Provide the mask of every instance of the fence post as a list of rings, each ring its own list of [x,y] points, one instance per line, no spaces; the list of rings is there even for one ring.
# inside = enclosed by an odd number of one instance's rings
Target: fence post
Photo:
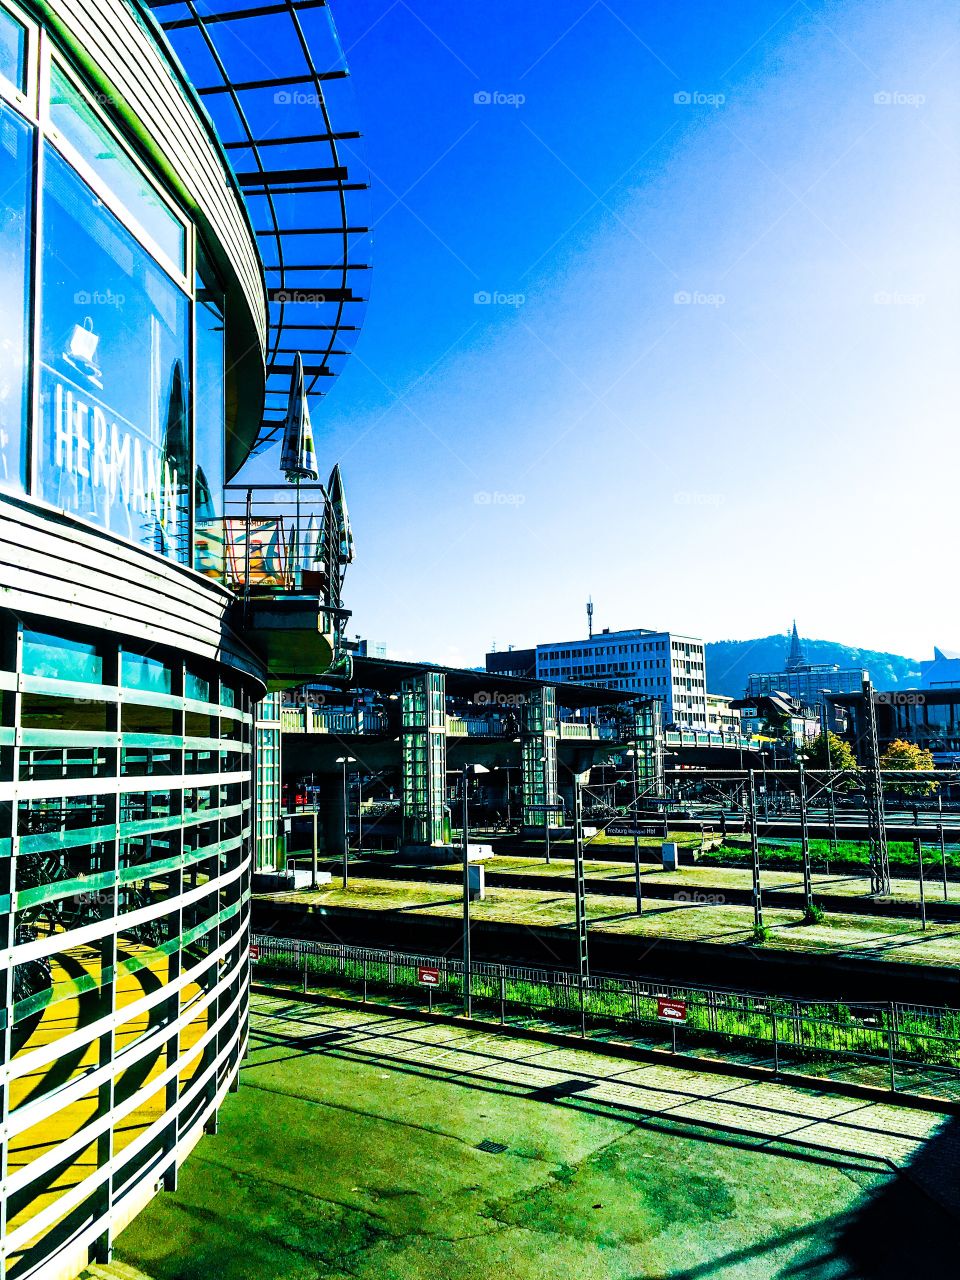
[[[367,1004],[367,958],[364,953],[363,962],[363,1004]]]
[[[926,930],[926,915],[925,892],[924,876],[922,856],[922,844],[919,837],[914,839],[915,850],[918,861],[918,867],[920,902],[921,924],[922,929]]]
[[[579,981],[580,1004],[581,1024],[581,1035],[584,1039],[586,1034],[585,1025],[585,1003],[584,978],[581,973]]]
[[[308,980],[307,957],[306,951],[304,952],[303,985],[303,992],[305,995],[308,991]]]
[[[774,1064],[774,1073],[777,1077],[780,1073],[779,1052],[779,1043],[776,1012],[773,1000],[771,998],[770,1003],[770,1007]]]
[[[433,988],[431,984],[427,984],[428,1000],[428,1012],[432,1014],[432,994]]]
[[[505,1022],[505,976],[501,970],[500,979],[500,1022],[502,1026]]]
[[[894,1041],[896,1028],[895,1027],[895,1006],[891,1001],[888,1008],[888,1042],[889,1064],[890,1088],[892,1092],[896,1092],[895,1065],[895,1056]]]

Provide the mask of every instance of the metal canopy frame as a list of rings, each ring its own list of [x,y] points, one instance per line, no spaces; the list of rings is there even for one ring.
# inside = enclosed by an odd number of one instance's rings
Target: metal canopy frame
[[[326,0],[271,0],[266,4],[237,0],[146,0],[209,114],[245,199],[262,258],[267,300],[266,396],[264,418],[253,452],[261,451],[280,437],[287,400],[293,353],[302,351],[308,398],[322,398],[350,350],[343,336],[358,332],[366,299],[354,284],[357,273],[369,270],[369,229],[357,215],[355,194],[369,187],[362,164],[350,143],[360,138],[360,132],[335,128],[330,103],[349,74]]]

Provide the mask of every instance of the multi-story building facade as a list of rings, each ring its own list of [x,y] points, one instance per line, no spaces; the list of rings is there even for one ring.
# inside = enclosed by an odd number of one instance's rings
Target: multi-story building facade
[[[920,663],[921,674],[918,686],[923,689],[948,688],[953,689],[960,688],[960,654],[934,647],[934,658]]]
[[[749,675],[744,695],[747,700],[774,696],[780,692],[809,707],[832,703],[827,694],[856,693],[861,690],[863,681],[870,674],[862,668],[841,668],[836,664],[815,664],[806,662],[795,622],[783,670],[778,672],[758,673]]]
[[[303,24],[330,41],[318,70],[292,4],[244,6],[244,0],[151,10],[137,0],[0,0],[0,796],[0,1264],[8,1278],[75,1276],[91,1259],[107,1260],[115,1233],[162,1187],[174,1187],[178,1168],[235,1084],[247,1037],[250,878],[255,829],[257,737],[265,754],[276,748],[276,704],[257,714],[265,694],[332,667],[340,649],[342,558],[333,550],[318,564],[317,520],[331,534],[336,512],[319,485],[297,490],[298,517],[282,480],[273,496],[225,486],[281,422],[291,385],[291,325],[311,289],[307,329],[323,346],[303,360],[306,393],[324,373],[353,299],[347,280],[346,170],[323,111],[323,81],[342,60],[328,25]],[[309,282],[288,263],[313,261],[311,227],[336,278]],[[272,80],[307,86],[305,111],[280,111]],[[264,789],[279,772],[267,753],[260,774]],[[269,845],[271,813],[264,811],[260,843]],[[316,523],[309,548],[300,508]],[[331,193],[332,213],[316,208],[322,190]],[[270,45],[270,70],[252,49]]]
[[[937,768],[956,768],[960,763],[960,687],[932,687],[924,690],[900,689],[887,691],[871,690],[875,710],[878,745],[881,753],[896,740],[908,741],[931,751]],[[859,693],[842,695],[837,701],[850,715],[849,736],[861,760],[867,758],[868,717],[865,696],[862,689]]]
[[[731,734],[739,734],[742,730],[740,709],[733,706],[735,700],[730,696],[708,693],[706,697],[707,701],[707,727],[712,732]]]
[[[700,639],[647,629],[612,631],[605,629],[593,636],[577,640],[539,644],[534,651],[533,678],[551,683],[570,682],[587,684],[634,693],[639,697],[657,698],[662,702],[665,724],[700,729],[708,728],[704,642]],[[503,673],[522,667],[529,669],[529,649],[487,654],[487,670]]]

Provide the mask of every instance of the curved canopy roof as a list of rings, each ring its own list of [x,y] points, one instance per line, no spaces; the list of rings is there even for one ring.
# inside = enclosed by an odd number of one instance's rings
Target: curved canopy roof
[[[245,198],[263,262],[268,303],[267,377],[264,421],[255,451],[276,440],[282,428],[295,353],[302,352],[307,397],[322,396],[341,365],[360,326],[366,292],[364,273],[369,269],[369,231],[357,209],[357,194],[368,186],[358,157],[352,93],[344,56],[325,0],[148,0],[149,5],[212,120]]]

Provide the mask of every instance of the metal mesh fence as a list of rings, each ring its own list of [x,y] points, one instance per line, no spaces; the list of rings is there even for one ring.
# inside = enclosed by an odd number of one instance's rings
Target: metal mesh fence
[[[477,1020],[531,1021],[578,1025],[582,1033],[611,1031],[616,1037],[656,1042],[666,1037],[676,1048],[678,1032],[685,1051],[719,1051],[741,1061],[764,1062],[816,1076],[833,1077],[858,1067],[862,1078],[890,1088],[954,1097],[960,1092],[960,1009],[912,1004],[861,1004],[806,1000],[651,980],[595,976],[581,982],[577,974],[566,971],[478,961],[469,970],[473,1015]],[[368,995],[388,995],[419,1005],[462,1007],[464,995],[463,962],[454,958],[255,934],[251,947],[254,975],[266,981],[341,986]]]

